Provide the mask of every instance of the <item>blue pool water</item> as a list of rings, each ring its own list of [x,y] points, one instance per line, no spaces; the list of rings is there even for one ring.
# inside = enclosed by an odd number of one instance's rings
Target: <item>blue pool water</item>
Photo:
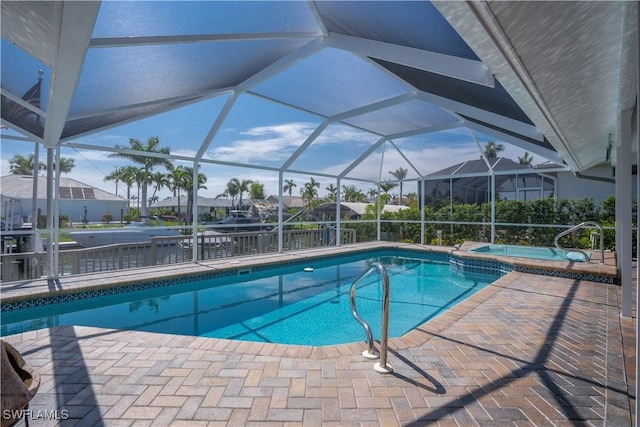
[[[255,341],[317,346],[362,341],[365,337],[362,327],[354,320],[350,311],[349,292],[351,284],[373,261],[381,262],[388,270],[390,281],[389,337],[400,336],[471,295],[497,279],[497,275],[475,273],[462,275],[452,272],[446,257],[429,258],[429,254],[414,253],[397,256],[388,251],[378,252],[311,262],[258,272],[249,272],[206,280],[197,280],[188,283],[12,311],[3,314],[0,334],[5,335],[61,325],[76,325]],[[369,322],[375,337],[379,338],[382,291],[379,276],[372,274],[358,284],[356,304],[360,315]],[[305,267],[313,268],[312,272],[304,271]]]
[[[473,252],[481,253],[504,256],[518,257],[547,260],[574,261],[583,262],[588,261],[581,252],[563,249],[548,247],[539,247],[493,244],[488,244],[468,251]],[[589,250],[585,252],[589,255]]]

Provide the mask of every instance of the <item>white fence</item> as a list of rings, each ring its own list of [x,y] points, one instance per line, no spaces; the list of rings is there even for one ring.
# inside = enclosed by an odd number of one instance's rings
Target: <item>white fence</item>
[[[64,276],[135,268],[147,266],[191,262],[193,252],[193,240],[191,236],[151,237],[151,242],[119,244],[89,248],[59,250],[58,274]],[[202,260],[228,257],[245,256],[278,251],[278,234],[273,232],[257,231],[255,232],[213,233],[204,232],[198,235],[198,259]],[[2,283],[28,280],[46,276],[46,253],[21,252],[1,254],[0,259],[0,273]],[[298,229],[294,230],[283,230],[283,251],[296,250],[335,245],[335,229]],[[356,234],[354,229],[342,229],[340,243],[345,244],[356,242]]]

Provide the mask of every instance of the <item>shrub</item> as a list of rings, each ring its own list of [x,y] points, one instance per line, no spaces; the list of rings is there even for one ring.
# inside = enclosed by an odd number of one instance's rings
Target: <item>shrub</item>
[[[106,213],[105,213],[101,215],[101,220],[103,223],[107,223],[107,224],[113,220],[113,218],[112,214]]]

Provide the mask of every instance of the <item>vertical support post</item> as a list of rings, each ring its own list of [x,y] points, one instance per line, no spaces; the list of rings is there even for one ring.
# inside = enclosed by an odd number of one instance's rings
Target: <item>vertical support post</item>
[[[335,240],[336,242],[336,246],[341,246],[341,231],[342,227],[341,220],[341,205],[340,201],[341,197],[341,180],[339,176],[336,181],[337,185],[336,196],[336,236]]]
[[[47,280],[50,282],[55,279],[54,258],[53,250],[54,251],[53,227],[54,221],[54,186],[53,153],[53,148],[47,148],[47,221],[46,219],[47,227],[47,249],[46,247],[47,255]]]
[[[394,370],[387,362],[388,338],[388,326],[390,291],[389,281],[388,276],[381,264],[378,268],[379,268],[383,284],[382,314],[381,325],[381,330],[380,361],[374,364],[374,370],[380,373],[390,373]]]
[[[640,55],[636,55],[636,113],[635,122],[636,134],[637,160],[636,164],[640,166],[640,129],[640,109],[638,105],[640,97]],[[637,319],[634,325],[636,325],[635,338],[636,346],[635,371],[636,375],[635,380],[635,420],[637,421],[640,414],[638,398],[640,392],[639,375],[639,368],[638,364],[640,360],[640,334]],[[640,173],[636,172],[636,201],[640,203]],[[640,228],[637,223],[637,235],[636,260],[640,254]],[[636,307],[640,307],[640,293],[636,292]],[[637,263],[636,282],[640,277],[640,263]],[[640,7],[636,7],[637,11],[637,18],[640,19]],[[638,49],[638,41],[636,38],[636,52]]]
[[[284,183],[283,176],[283,172],[281,169],[279,172],[279,179],[278,202],[278,224],[277,229],[278,249],[278,253],[283,252],[283,235],[284,237],[283,228],[284,217],[283,208],[283,189]]]
[[[418,181],[419,188],[421,189],[419,198],[420,214],[420,234],[421,232],[420,240],[420,244],[423,245],[425,244],[425,208],[424,197],[425,189],[424,187],[425,183],[424,178]]]
[[[198,178],[199,174],[199,164],[198,160],[195,160],[193,165],[192,182],[192,192],[193,196],[192,205],[192,255],[191,262],[197,262],[198,258],[198,198],[198,192],[199,182]],[[154,264],[155,266],[155,259]]]
[[[491,176],[491,244],[495,243],[496,219],[495,215],[496,213],[495,207],[496,201],[496,186],[495,173],[492,167],[490,170]]]
[[[617,262],[622,289],[622,317],[632,317],[632,286],[631,282],[632,256],[632,224],[631,217],[632,211],[631,202],[632,198],[631,177],[631,126],[632,110],[623,110],[620,116],[620,129],[618,141],[616,142],[616,250]]]

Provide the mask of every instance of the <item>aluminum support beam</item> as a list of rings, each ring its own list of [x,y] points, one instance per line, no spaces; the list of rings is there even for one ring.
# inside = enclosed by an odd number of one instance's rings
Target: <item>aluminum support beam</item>
[[[616,211],[616,252],[618,271],[622,288],[622,317],[628,317],[632,316],[632,260],[632,190],[631,181],[632,173],[631,156],[632,110],[623,110],[620,116],[620,137],[616,144],[616,185],[615,189]]]

